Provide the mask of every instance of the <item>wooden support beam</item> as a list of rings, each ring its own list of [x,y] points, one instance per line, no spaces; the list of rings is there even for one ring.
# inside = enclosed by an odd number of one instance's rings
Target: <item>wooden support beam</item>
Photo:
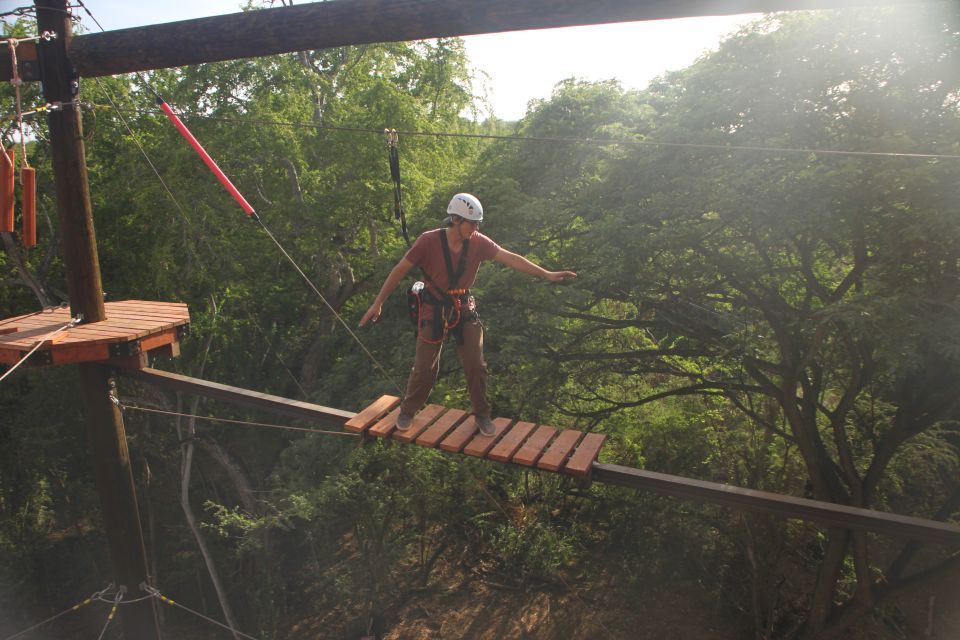
[[[262,393],[149,368],[141,369],[124,369],[120,371],[121,375],[163,388],[199,395],[222,401],[307,420],[326,427],[343,428],[347,421],[354,417],[354,413]]]
[[[65,272],[72,317],[82,313],[84,323],[97,322],[106,319],[99,263],[94,229],[80,114],[78,107],[69,107],[58,111],[50,111],[48,116],[50,145],[56,192],[56,199],[60,230],[60,250],[65,266]],[[72,76],[66,50],[71,37],[71,23],[65,11],[65,2],[56,0],[36,0],[38,30],[58,33],[55,40],[39,42],[42,61],[43,97],[49,103],[70,103],[77,97],[78,87],[77,78]]]
[[[124,637],[151,640],[160,638],[156,601],[141,590],[141,584],[149,584],[148,566],[123,420],[110,395],[110,370],[100,364],[80,364],[78,370],[103,520],[117,586],[126,590],[125,599],[134,602],[120,608],[119,615]],[[106,317],[90,200],[80,115],[77,106],[49,113],[49,138],[61,235],[61,254],[64,261],[72,317],[81,314],[85,323],[104,321]],[[72,103],[78,92],[77,79],[72,76],[66,53],[72,27],[65,0],[36,0],[38,30],[56,33],[55,40],[39,42],[44,98],[48,102]]]
[[[953,524],[783,495],[620,466],[593,462],[589,477],[595,481],[692,500],[717,504],[743,510],[771,513],[782,517],[806,520],[834,527],[872,531],[895,537],[960,546],[960,526]],[[379,434],[406,443],[410,438],[392,430],[399,398],[384,396],[358,414],[151,369],[122,370],[122,375],[164,388],[197,394],[223,401],[310,420],[318,424],[361,432],[378,423],[383,423],[384,432]],[[531,466],[539,459],[540,453],[558,431],[553,427],[541,427],[534,435],[535,443],[528,436],[535,426],[531,423],[517,423],[513,440],[509,432],[500,444],[485,453],[493,460]],[[416,438],[416,444],[435,448],[465,423],[467,413],[458,409],[449,409]],[[605,436],[590,433],[586,435],[581,445],[593,459]],[[500,449],[507,448],[515,451],[524,440],[531,453],[524,455],[503,454]],[[429,412],[428,420],[432,420],[442,408],[438,407]],[[446,449],[460,451],[462,445]]]
[[[537,29],[700,16],[810,9],[824,9],[885,4],[932,2],[936,0],[522,0],[336,0],[286,7],[282,7],[76,36],[69,44],[69,58],[81,77],[92,77],[340,46]],[[10,80],[9,53],[0,50],[0,80]]]
[[[771,513],[782,517],[806,520],[833,527],[871,531],[899,538],[947,544],[954,546],[960,545],[960,526],[953,524],[778,494],[608,464],[593,463],[592,480],[698,501],[714,503],[738,509]]]

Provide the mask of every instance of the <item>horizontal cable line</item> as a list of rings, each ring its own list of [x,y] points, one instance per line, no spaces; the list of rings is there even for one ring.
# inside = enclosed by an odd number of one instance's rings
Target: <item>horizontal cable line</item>
[[[181,417],[248,426],[252,426],[296,431],[329,435],[343,436],[348,437],[359,437],[359,434],[347,432],[316,429],[310,428],[237,420],[190,414],[168,411],[124,404],[117,400],[116,402],[121,410],[134,410],[144,412],[166,415],[176,417]]]
[[[795,153],[861,157],[880,157],[914,159],[960,160],[960,154],[950,154],[845,150],[787,147],[771,147],[755,145],[734,145],[626,139],[502,135],[492,134],[418,131],[407,131],[397,130],[398,135],[415,137],[437,137],[498,140],[509,142],[583,143],[601,145],[623,145],[728,151],[743,151],[773,153]],[[285,127],[383,135],[383,129],[326,125],[305,122],[269,120],[250,118],[235,118],[180,112],[185,119],[195,118],[237,124]],[[145,109],[130,109],[131,112],[152,115],[164,115],[160,111]]]

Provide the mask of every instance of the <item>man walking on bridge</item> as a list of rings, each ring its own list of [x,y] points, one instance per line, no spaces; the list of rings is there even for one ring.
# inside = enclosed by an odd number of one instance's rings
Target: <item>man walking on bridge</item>
[[[495,433],[491,418],[491,408],[486,395],[487,371],[483,355],[483,328],[476,311],[476,303],[469,291],[475,280],[481,262],[492,260],[518,271],[556,282],[576,277],[573,271],[548,271],[522,256],[504,249],[478,230],[484,215],[482,205],[474,195],[459,193],[452,198],[447,208],[446,227],[423,233],[391,271],[376,298],[359,322],[361,327],[380,318],[383,304],[395,288],[414,267],[420,267],[426,280],[418,294],[417,342],[415,359],[397,421],[397,428],[402,431],[410,428],[414,414],[424,406],[437,378],[442,345],[449,333],[454,335],[466,379],[474,416],[481,433],[489,437]]]

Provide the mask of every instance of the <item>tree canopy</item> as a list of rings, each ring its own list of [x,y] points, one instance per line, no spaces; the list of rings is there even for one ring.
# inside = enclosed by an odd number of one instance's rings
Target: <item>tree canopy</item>
[[[934,4],[901,9],[775,14],[742,29],[688,68],[659,77],[643,90],[570,78],[516,123],[478,122],[469,62],[460,39],[333,49],[84,82],[87,157],[107,300],[147,298],[188,302],[194,329],[181,358],[157,365],[240,386],[355,411],[404,380],[413,348],[402,296],[394,294],[380,323],[357,343],[343,325],[353,326],[406,246],[394,218],[384,128],[400,130],[404,205],[414,233],[439,225],[449,193],[470,190],[485,203],[485,234],[550,269],[574,269],[578,279],[555,287],[486,265],[477,284],[496,414],[605,432],[609,462],[925,517],[955,520],[960,501],[958,442],[960,188],[960,14]],[[130,412],[126,413],[156,579],[195,601],[210,596],[210,564],[218,566],[240,627],[268,637],[294,637],[298,620],[318,619],[339,634],[360,633],[369,619],[396,624],[399,602],[459,567],[487,580],[538,589],[555,577],[634,593],[672,577],[693,577],[721,599],[724,616],[757,637],[835,637],[897,615],[897,596],[955,573],[960,557],[948,550],[668,501],[455,459],[436,452],[375,445],[357,449],[336,438],[267,432]],[[0,558],[0,602],[36,607],[90,575],[109,576],[71,372],[36,370],[0,383]],[[31,164],[40,167],[40,208],[50,222],[40,247],[26,252],[4,234],[0,310],[5,318],[63,300],[44,125],[32,120]],[[322,294],[322,301],[228,197],[153,105],[154,90],[166,99],[224,168]],[[121,380],[123,402],[185,413],[258,420],[242,410],[165,395]],[[445,358],[432,401],[455,406],[467,402],[457,364]],[[71,570],[52,565],[61,556],[86,558]],[[179,526],[186,514],[199,524],[192,532]]]

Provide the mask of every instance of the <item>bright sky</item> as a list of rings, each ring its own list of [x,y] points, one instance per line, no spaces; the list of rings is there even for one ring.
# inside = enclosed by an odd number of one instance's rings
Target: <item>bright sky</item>
[[[572,77],[594,80],[617,79],[627,88],[644,88],[650,80],[666,71],[680,69],[690,64],[706,51],[716,48],[720,41],[740,25],[758,17],[758,13],[736,16],[696,18],[470,36],[465,38],[469,57],[474,68],[490,77],[477,76],[486,88],[495,116],[507,120],[518,119],[523,115],[530,100],[548,98],[557,82]],[[109,30],[237,12],[243,0],[164,0],[159,2],[124,0],[83,0],[84,4],[105,29]],[[7,11],[28,3],[23,0],[0,0],[0,11]],[[100,31],[83,10],[78,9],[82,21],[90,31]]]

